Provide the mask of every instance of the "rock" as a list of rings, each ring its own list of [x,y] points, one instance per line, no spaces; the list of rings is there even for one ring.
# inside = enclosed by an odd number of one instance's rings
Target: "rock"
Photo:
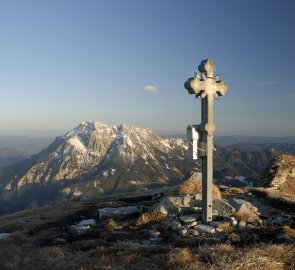
[[[196,194],[193,196],[193,199],[198,201],[202,201],[202,194],[200,193]]]
[[[103,208],[98,210],[99,212],[99,216],[100,220],[104,219],[109,218],[119,219],[124,218],[128,216],[131,216],[140,214],[140,209],[135,206],[127,206],[127,207],[109,208]]]
[[[290,187],[294,186],[295,180],[295,159],[294,155],[281,154],[275,157],[274,157],[269,166],[266,170],[262,180],[257,183],[259,186],[268,187],[279,190],[283,193],[292,193]]]
[[[71,233],[73,233],[75,235],[84,235],[90,228],[90,226],[88,225],[71,225],[70,228]]]
[[[247,229],[255,229],[255,226],[251,225],[252,224],[247,224]]]
[[[166,208],[164,207],[166,206],[160,206],[156,208],[154,212],[156,212],[160,213],[164,215],[168,215],[168,212]],[[180,210],[178,209],[177,209],[178,211]]]
[[[258,226],[263,224],[263,221],[261,219],[255,218],[250,217],[247,221],[248,223],[254,226]]]
[[[192,213],[193,213],[191,209],[191,207],[180,207],[179,210],[179,214],[182,215],[188,215]]]
[[[4,239],[9,237],[11,234],[12,233],[0,233],[0,239]]]
[[[158,231],[149,230],[148,232],[151,237],[155,238],[159,236],[160,234],[160,232]]]
[[[82,194],[80,198],[80,201],[85,201],[89,200],[89,197],[87,195],[83,194]]]
[[[260,240],[260,238],[258,234],[253,234],[252,237],[254,241],[256,241]]]
[[[164,214],[178,214],[181,212],[181,208],[186,207],[190,207],[191,196],[188,194],[186,195],[182,195],[174,197],[165,197],[158,203],[154,209],[154,211],[163,213]]]
[[[223,221],[211,221],[210,224],[212,226],[217,229],[218,229],[219,233],[221,231],[225,231],[230,229],[231,228],[231,224],[229,222]]]
[[[55,237],[54,242],[58,243],[63,244],[67,243],[67,240],[63,238],[59,237],[57,238],[56,239]]]
[[[198,199],[192,199],[190,203],[190,207],[198,207],[202,209],[202,200],[201,199],[199,200],[200,199],[196,200]]]
[[[282,241],[287,240],[290,238],[284,233],[280,233],[275,237],[279,240],[284,240]]]
[[[166,225],[174,230],[176,230],[180,228],[181,226],[181,224],[178,220],[171,218],[168,219],[164,221],[166,222],[164,222]]]
[[[196,206],[191,206],[190,208],[190,212],[195,213],[201,213],[202,211],[202,207],[197,206],[195,207]]]
[[[191,228],[197,225],[199,223],[196,221],[188,223],[187,222],[184,226],[187,228]]]
[[[199,234],[199,231],[195,229],[192,229],[189,231],[191,235],[196,236],[200,235]]]
[[[238,212],[242,213],[257,212],[258,214],[258,208],[251,204],[251,203],[244,200],[235,198],[231,198],[229,202],[235,209]]]
[[[276,225],[278,226],[282,226],[288,223],[289,221],[288,219],[280,216],[277,216],[273,218],[272,221],[271,221],[274,226]]]
[[[213,233],[215,232],[215,228],[213,226],[204,224],[199,224],[193,228],[195,229],[193,230],[196,230],[202,233]]]
[[[183,198],[183,204],[185,207],[189,207],[190,206],[191,196],[188,194],[186,194]]]
[[[149,240],[149,241],[154,242],[159,242],[163,240],[161,237],[151,237]]]
[[[237,220],[233,217],[224,217],[224,221],[227,222],[229,222],[232,226],[236,226],[237,224]]]
[[[89,219],[85,220],[82,220],[82,221],[77,224],[79,225],[96,225],[96,220],[94,219]]]
[[[243,229],[246,228],[246,222],[241,220],[238,224],[239,229]]]
[[[214,199],[213,202],[213,211],[216,211],[217,213],[217,215],[227,217],[225,216],[230,216],[234,213],[235,209],[228,203],[225,201],[221,199]]]
[[[151,244],[151,241],[149,240],[142,240],[141,242],[142,244],[147,245]]]
[[[190,215],[181,216],[180,219],[183,223],[190,223],[195,221],[199,218],[198,215],[194,214]]]
[[[180,228],[179,233],[182,237],[183,236],[187,235],[188,231],[186,228]]]

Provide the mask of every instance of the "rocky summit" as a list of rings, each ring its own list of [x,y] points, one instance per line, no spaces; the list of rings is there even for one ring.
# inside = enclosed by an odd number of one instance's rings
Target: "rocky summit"
[[[262,176],[262,181],[258,182],[258,185],[269,188],[281,191],[282,192],[293,194],[295,195],[295,156],[283,154],[274,157],[267,169],[263,177]]]

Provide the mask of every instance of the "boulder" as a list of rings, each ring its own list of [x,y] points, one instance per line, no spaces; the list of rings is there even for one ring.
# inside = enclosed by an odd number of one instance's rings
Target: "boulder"
[[[58,237],[59,238],[55,238],[54,241],[55,243],[62,244],[66,244],[67,242],[68,241],[64,238]]]
[[[84,235],[90,228],[90,226],[88,225],[71,225],[70,228],[70,232],[75,235]]]
[[[227,222],[229,222],[232,226],[236,226],[237,224],[237,220],[233,217],[224,217],[224,221]]]
[[[193,230],[196,230],[202,233],[215,233],[215,228],[213,226],[204,224],[199,224],[193,228],[195,229]]]
[[[101,220],[109,218],[117,219],[121,219],[126,217],[133,216],[140,214],[140,211],[138,207],[134,206],[126,206],[128,207],[109,208],[103,208],[98,210],[99,212],[99,219]]]
[[[251,203],[244,200],[243,199],[231,198],[229,201],[230,205],[234,207],[236,211],[237,212],[242,213],[257,212],[258,214],[258,208],[251,204]]]
[[[186,228],[191,228],[197,225],[198,223],[198,221],[192,221],[194,222],[187,223],[183,226]]]
[[[213,202],[213,211],[215,211],[217,212],[219,216],[227,217],[232,215],[234,213],[235,209],[228,203],[224,200],[220,199],[214,199]]]
[[[183,236],[187,235],[188,231],[186,228],[180,228],[179,233],[182,237]]]
[[[96,220],[94,219],[86,219],[88,220],[84,220],[80,221],[78,225],[96,225]]]
[[[246,224],[247,225],[245,221],[241,220],[242,221],[239,221],[238,225],[239,229],[243,229],[246,228]]]
[[[200,216],[196,214],[191,214],[193,215],[189,215],[181,216],[180,219],[184,224],[191,223],[196,221],[201,218],[200,217]]]
[[[199,235],[199,231],[195,229],[190,229],[190,231],[189,231],[191,235],[196,236],[198,236]]]
[[[9,237],[11,234],[12,233],[0,233],[0,239],[4,239]]]
[[[183,208],[186,209],[189,207],[190,207],[191,196],[187,194],[186,195],[176,196],[175,197],[169,196],[165,197],[157,204],[153,210],[153,211],[161,213],[168,215],[169,214],[179,214],[182,210]]]
[[[170,218],[166,220],[165,221],[164,223],[170,228],[174,230],[176,230],[180,228],[181,227],[181,223],[177,220],[173,218]]]

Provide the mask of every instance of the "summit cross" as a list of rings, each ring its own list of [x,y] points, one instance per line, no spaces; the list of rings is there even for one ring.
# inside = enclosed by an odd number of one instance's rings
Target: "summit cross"
[[[215,130],[214,115],[214,99],[224,95],[227,93],[228,87],[224,81],[220,80],[218,76],[213,76],[216,69],[215,65],[210,58],[202,61],[198,68],[201,74],[201,75],[195,73],[194,77],[187,80],[184,85],[190,94],[195,94],[197,98],[201,98],[201,123],[198,127],[198,131],[200,134],[200,142],[199,144],[202,152],[200,156],[202,160],[202,219],[204,223],[212,222],[212,194],[213,172],[213,135]]]

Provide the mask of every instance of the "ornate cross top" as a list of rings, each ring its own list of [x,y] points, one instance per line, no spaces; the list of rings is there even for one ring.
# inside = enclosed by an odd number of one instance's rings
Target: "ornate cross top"
[[[190,94],[196,94],[196,97],[203,99],[207,97],[208,101],[207,103],[208,107],[208,112],[207,123],[202,123],[209,136],[212,136],[215,130],[214,118],[213,111],[213,105],[214,97],[217,98],[226,94],[228,87],[224,81],[220,80],[218,76],[213,76],[216,69],[215,65],[211,59],[207,59],[202,61],[198,68],[201,73],[201,79],[199,74],[195,73],[195,77],[191,78],[185,83],[185,87]]]

